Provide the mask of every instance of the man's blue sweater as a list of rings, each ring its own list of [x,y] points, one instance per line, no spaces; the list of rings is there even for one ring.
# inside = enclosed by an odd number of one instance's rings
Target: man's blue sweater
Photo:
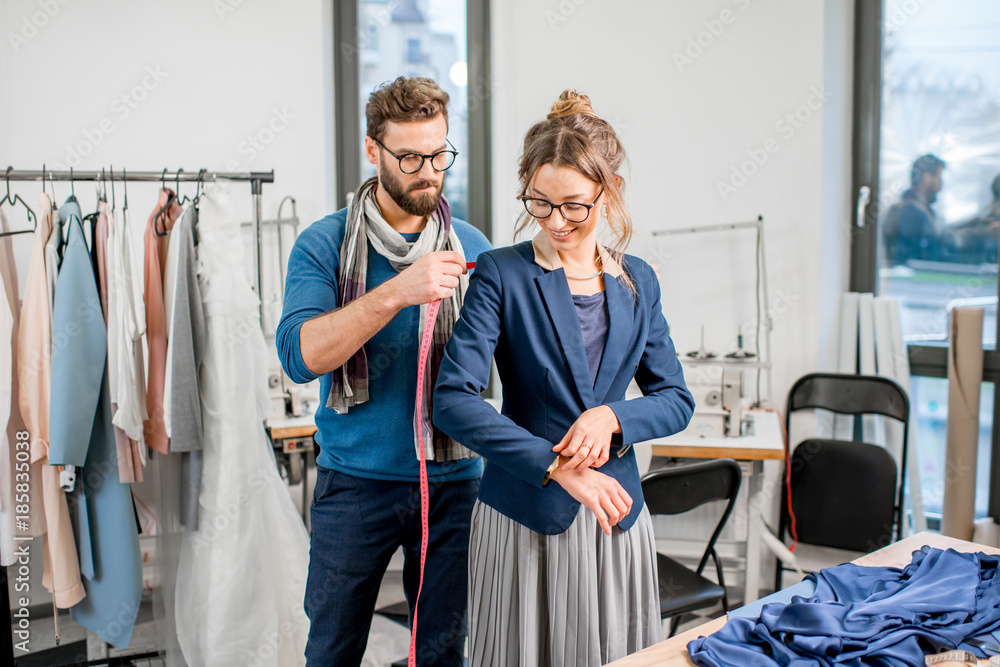
[[[339,415],[326,406],[331,384],[330,373],[320,377],[320,403],[315,416],[320,454],[317,461],[320,466],[360,477],[383,480],[418,481],[419,475],[413,428],[419,336],[419,306],[410,306],[402,310],[365,344],[369,368],[369,401],[350,408],[347,414]],[[299,333],[302,323],[338,308],[338,282],[341,246],[345,233],[347,209],[343,209],[314,223],[300,234],[291,252],[288,265],[282,317],[276,335],[277,351],[285,372],[296,382],[303,383],[317,378],[302,361]],[[480,458],[444,463],[428,462],[428,476],[435,481],[454,481],[478,478],[483,472]],[[453,219],[453,224],[469,263],[491,247],[485,236],[466,222]],[[366,290],[371,290],[397,274],[386,259],[373,250],[369,244]],[[402,234],[407,241],[415,241],[419,234]]]

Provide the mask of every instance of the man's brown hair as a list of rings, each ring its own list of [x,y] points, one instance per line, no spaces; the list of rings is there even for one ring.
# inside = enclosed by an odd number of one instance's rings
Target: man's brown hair
[[[400,77],[391,82],[384,83],[370,94],[366,109],[367,134],[380,142],[384,135],[386,122],[404,122],[428,120],[442,113],[447,124],[448,120],[447,107],[450,97],[433,79],[422,77]]]

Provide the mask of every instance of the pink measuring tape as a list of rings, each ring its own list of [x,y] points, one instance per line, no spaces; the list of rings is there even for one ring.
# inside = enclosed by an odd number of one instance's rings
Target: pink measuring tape
[[[422,589],[429,537],[429,489],[423,435],[421,406],[422,402],[425,374],[433,335],[434,324],[440,308],[440,300],[429,302],[420,345],[416,391],[416,417],[417,421],[418,455],[420,480],[421,528],[420,572],[417,596],[414,606],[408,661],[408,667],[416,667],[416,642],[419,600]],[[475,268],[475,262],[466,263],[467,271]]]

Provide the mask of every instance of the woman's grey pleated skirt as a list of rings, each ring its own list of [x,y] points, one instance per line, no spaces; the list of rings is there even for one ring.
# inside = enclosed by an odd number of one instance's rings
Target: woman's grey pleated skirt
[[[661,633],[654,538],[649,511],[644,507],[635,524],[627,532],[613,527],[611,536],[605,535],[593,513],[583,505],[569,530],[559,535],[542,535],[527,528],[477,500],[472,514],[469,578],[469,667],[585,667],[602,665],[659,642]]]

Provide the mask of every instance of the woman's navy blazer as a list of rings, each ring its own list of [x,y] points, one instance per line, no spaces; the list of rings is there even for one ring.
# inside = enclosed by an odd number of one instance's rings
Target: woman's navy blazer
[[[623,432],[613,436],[610,460],[597,470],[617,479],[633,500],[632,510],[618,525],[625,531],[633,525],[643,506],[639,475],[632,444],[673,434],[687,427],[694,406],[662,312],[658,279],[648,263],[625,254],[622,267],[601,247],[610,327],[596,379],[592,382],[579,321],[561,262],[543,231],[530,241],[480,254],[454,332],[446,347],[433,398],[433,424],[486,459],[479,500],[532,530],[546,535],[564,532],[576,518],[580,504],[555,482],[543,486],[547,470],[557,457],[552,450],[583,411],[605,404],[613,409]],[[489,381],[491,358],[495,359],[504,392],[500,414],[480,396]],[[634,376],[644,396],[624,401],[625,392]],[[632,277],[638,294],[636,299],[622,279],[623,269]]]

